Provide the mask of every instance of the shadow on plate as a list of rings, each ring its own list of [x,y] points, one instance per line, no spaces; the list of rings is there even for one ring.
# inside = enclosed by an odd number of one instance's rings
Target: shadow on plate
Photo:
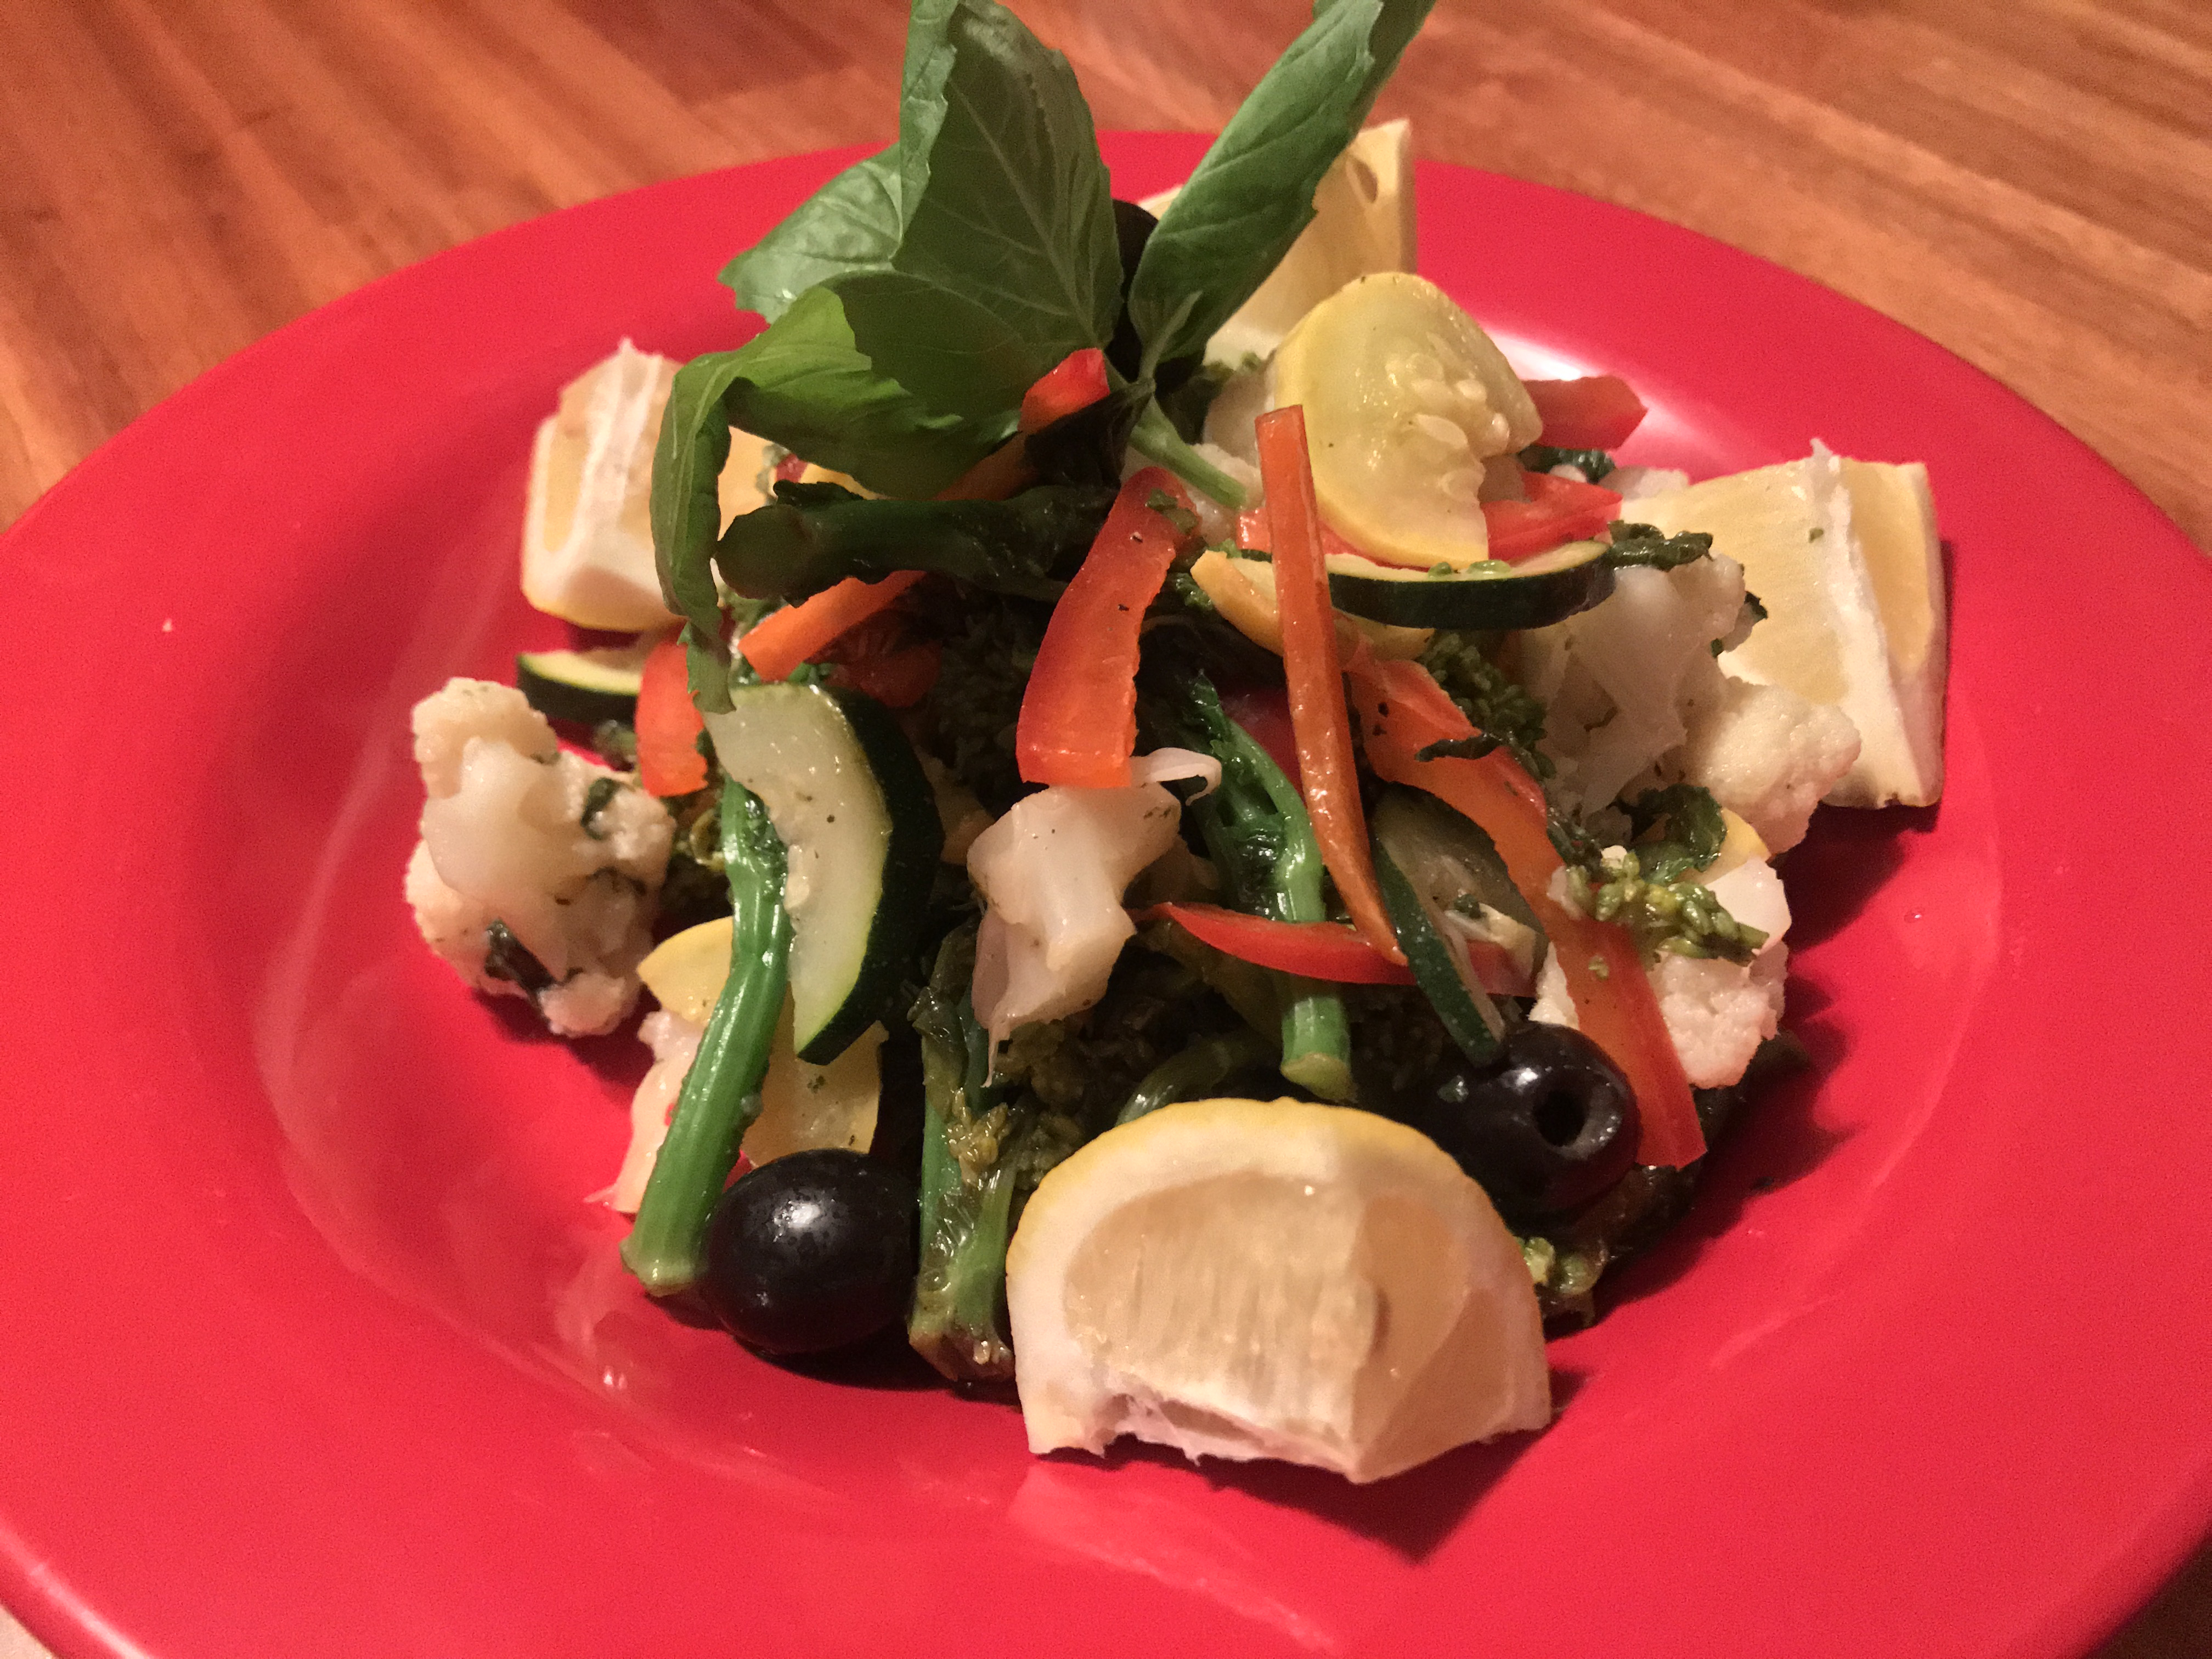
[[[1538,1433],[1519,1433],[1486,1443],[1462,1446],[1400,1474],[1368,1485],[1355,1485],[1327,1470],[1270,1461],[1242,1463],[1215,1459],[1193,1463],[1176,1450],[1127,1438],[1114,1442],[1100,1459],[1073,1452],[1051,1454],[1052,1462],[1117,1469],[1134,1464],[1153,1464],[1202,1480],[1212,1490],[1237,1492],[1270,1505],[1300,1510],[1384,1546],[1413,1565],[1432,1554],[1539,1437]],[[1554,1415],[1565,1409],[1583,1382],[1577,1371],[1553,1369]]]

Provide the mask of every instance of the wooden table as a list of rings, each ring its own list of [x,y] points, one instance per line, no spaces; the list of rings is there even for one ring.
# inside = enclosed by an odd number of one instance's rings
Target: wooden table
[[[514,221],[643,183],[792,151],[890,137],[904,10],[892,0],[9,0],[0,7],[0,526],[102,440],[203,370],[287,320],[384,272]],[[1420,153],[1559,185],[1654,213],[1776,260],[1915,326],[2010,385],[2112,460],[2205,547],[2212,538],[2212,7],[2191,0],[1443,0],[1377,112],[1413,115]],[[1017,0],[1030,23],[1072,57],[1103,126],[1215,128],[1302,19],[1304,0]],[[2212,1552],[2103,1650],[2100,1659],[2176,1659],[2212,1651]]]

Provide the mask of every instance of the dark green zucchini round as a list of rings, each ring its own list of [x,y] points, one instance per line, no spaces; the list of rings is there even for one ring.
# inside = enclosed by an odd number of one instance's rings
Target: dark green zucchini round
[[[1395,626],[1499,631],[1547,626],[1600,603],[1613,591],[1613,572],[1603,543],[1585,541],[1568,544],[1509,566],[1480,566],[1466,574],[1449,575],[1385,565],[1355,555],[1333,554],[1327,562],[1332,603],[1340,611]]]
[[[550,719],[590,726],[610,720],[628,724],[634,722],[641,673],[641,657],[632,649],[623,648],[587,651],[560,650],[521,653],[516,657],[516,684],[532,707]]]

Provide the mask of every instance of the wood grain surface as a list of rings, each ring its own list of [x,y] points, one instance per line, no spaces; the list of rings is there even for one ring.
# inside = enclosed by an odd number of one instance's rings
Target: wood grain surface
[[[382,273],[521,218],[654,180],[833,143],[890,138],[904,8],[888,0],[5,0],[0,6],[0,526],[104,439],[200,372],[289,319]],[[2105,454],[2198,541],[2212,539],[2212,4],[2175,0],[1443,0],[1378,111],[1413,115],[1420,153],[1569,187],[1655,214],[1773,259],[1915,326],[2004,381]],[[1103,126],[1214,128],[1302,21],[1304,0],[1015,0],[1031,26],[1072,57]],[[2103,1650],[2100,1659],[2182,1659],[2212,1653],[2212,1553]]]

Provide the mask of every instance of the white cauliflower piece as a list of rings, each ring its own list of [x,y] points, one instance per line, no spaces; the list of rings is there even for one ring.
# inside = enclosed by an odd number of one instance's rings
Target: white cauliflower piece
[[[1760,1042],[1776,1034],[1783,1006],[1787,945],[1772,941],[1747,963],[1662,953],[1647,970],[1671,1040],[1692,1086],[1703,1088],[1722,1087],[1739,1082]],[[1556,951],[1547,955],[1530,1018],[1576,1030],[1579,1024]]]
[[[637,994],[636,964],[651,948],[650,925],[672,836],[672,822],[662,804],[617,774],[560,750],[550,724],[513,687],[457,678],[413,710],[415,750],[428,797],[421,819],[422,839],[409,863],[404,889],[425,941],[471,986],[491,994],[532,995],[523,985],[489,971],[487,928],[501,922],[553,981],[533,998],[551,1029],[566,1036],[608,1031],[627,1014]]]
[[[1766,860],[1750,857],[1705,882],[1735,920],[1767,934],[1765,941],[1747,963],[1664,953],[1645,969],[1673,1043],[1692,1087],[1723,1087],[1739,1081],[1760,1043],[1776,1033],[1783,1008],[1787,948],[1782,939],[1790,924],[1790,913],[1780,879]],[[1578,1029],[1578,1021],[1557,951],[1549,951],[1538,978],[1532,1019]],[[1564,890],[1564,872],[1554,885]]]
[[[1123,906],[1123,894],[1138,873],[1164,854],[1176,837],[1181,808],[1175,796],[1158,783],[1117,787],[1050,787],[1023,799],[973,842],[968,859],[969,873],[988,905],[979,929],[972,995],[976,1017],[998,1042],[1023,1024],[1064,1017],[1097,1002],[1123,945],[1136,931]]]
[[[1715,554],[1667,571],[1636,567],[1619,571],[1613,596],[1591,611],[1522,636],[1523,682],[1549,708],[1543,746],[1559,769],[1552,792],[1562,807],[1587,819],[1624,795],[1676,782],[1699,783],[1753,826],[1772,851],[1784,851],[1802,838],[1812,810],[1857,757],[1859,735],[1846,715],[1777,686],[1757,686],[1727,675],[1714,659],[1712,642],[1731,637],[1739,625],[1745,591],[1741,566]]]
[[[1717,671],[1712,682],[1692,702],[1686,742],[1660,769],[1707,787],[1721,805],[1748,822],[1771,851],[1783,852],[1803,840],[1813,810],[1856,762],[1862,744],[1856,726],[1839,707],[1812,702],[1784,688],[1738,679]]]
[[[1522,665],[1529,690],[1550,706],[1543,745],[1559,768],[1553,793],[1563,806],[1577,814],[1607,805],[1688,737],[1683,707],[1720,676],[1710,644],[1731,631],[1742,608],[1742,568],[1732,560],[1709,556],[1668,571],[1633,567],[1619,571],[1613,594],[1602,604],[1549,628],[1528,631],[1522,639]]]

